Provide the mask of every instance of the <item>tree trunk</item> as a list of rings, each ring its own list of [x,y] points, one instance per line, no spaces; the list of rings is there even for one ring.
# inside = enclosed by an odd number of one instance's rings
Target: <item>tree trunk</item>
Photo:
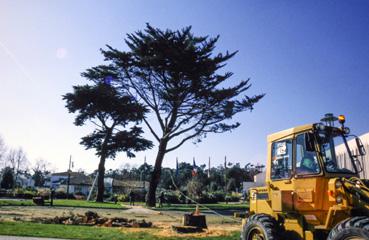
[[[166,149],[167,147],[168,140],[166,139],[161,139],[159,146],[157,155],[153,172],[152,171],[151,180],[149,185],[149,189],[146,201],[146,205],[149,207],[155,207],[156,203],[156,190],[160,179],[161,173],[162,162],[164,158]]]
[[[103,157],[103,154],[100,158],[100,160],[98,168],[98,176],[97,189],[97,193],[96,202],[103,202],[104,188],[104,184],[105,164],[105,154]]]
[[[98,180],[97,185],[98,189],[97,193],[96,202],[103,202],[104,188],[104,184],[105,166],[105,162],[107,155],[107,147],[108,141],[111,137],[112,131],[112,129],[108,129],[104,140],[101,147],[101,153],[100,160],[98,168]]]

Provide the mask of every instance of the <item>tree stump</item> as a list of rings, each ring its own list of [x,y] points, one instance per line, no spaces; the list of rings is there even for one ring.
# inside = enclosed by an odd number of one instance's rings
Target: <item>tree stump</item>
[[[45,204],[44,198],[42,197],[33,197],[33,203],[34,203],[38,206],[44,206]]]
[[[201,215],[185,214],[183,217],[183,226],[190,226],[200,228],[207,228],[206,219],[205,215]]]

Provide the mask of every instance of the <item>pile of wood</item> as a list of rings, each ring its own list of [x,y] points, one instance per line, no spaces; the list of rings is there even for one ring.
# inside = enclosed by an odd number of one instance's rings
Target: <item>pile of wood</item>
[[[117,218],[119,217],[111,218],[101,217],[95,212],[91,211],[87,211],[84,215],[78,214],[69,213],[69,215],[65,216],[57,216],[53,218],[33,218],[32,220],[33,222],[49,224],[54,224],[77,225],[82,225],[91,226],[98,225],[96,226],[115,227],[124,227],[143,228],[147,228],[152,227],[152,223],[144,220],[140,220],[123,218]]]

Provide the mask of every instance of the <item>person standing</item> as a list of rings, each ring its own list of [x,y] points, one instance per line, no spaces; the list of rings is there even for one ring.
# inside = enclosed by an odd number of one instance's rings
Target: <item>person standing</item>
[[[135,199],[135,195],[133,191],[131,190],[129,194],[129,197],[130,205],[134,206]]]

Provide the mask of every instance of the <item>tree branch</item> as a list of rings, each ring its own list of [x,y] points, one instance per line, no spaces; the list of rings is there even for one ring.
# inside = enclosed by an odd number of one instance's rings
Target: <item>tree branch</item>
[[[165,127],[163,121],[160,116],[160,114],[158,108],[154,106],[149,102],[148,103],[148,99],[145,99],[140,92],[137,87],[134,83],[130,75],[126,69],[124,69],[125,73],[131,84],[131,87],[135,89],[136,92],[145,103],[149,105],[150,108],[154,111],[156,116],[163,131],[164,132]]]
[[[145,118],[143,120],[150,130],[151,132],[154,136],[157,141],[160,142],[160,139],[151,126]]]

